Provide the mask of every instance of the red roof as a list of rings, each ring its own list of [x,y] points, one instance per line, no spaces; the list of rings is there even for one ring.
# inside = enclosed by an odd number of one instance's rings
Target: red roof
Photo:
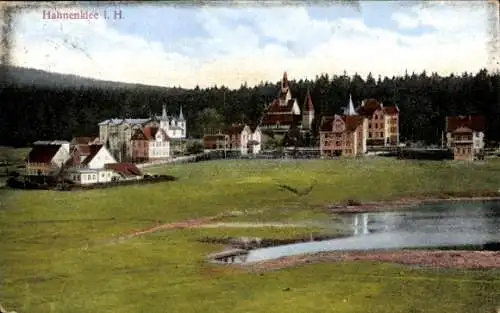
[[[305,111],[309,112],[313,112],[314,110],[312,100],[311,98],[309,89],[308,89],[306,94],[304,107]]]
[[[104,145],[98,144],[100,145],[95,144],[97,145],[90,145],[88,146],[89,150],[89,155],[85,158],[81,164],[87,165],[97,154],[103,146]]]
[[[141,176],[142,174],[135,164],[131,163],[115,163],[113,164],[105,164],[105,168],[108,169],[112,170],[118,173],[123,176],[127,177],[134,176]]]
[[[322,119],[320,127],[320,131],[330,132],[333,128],[333,123],[335,119],[335,116],[323,116]]]
[[[469,133],[473,132],[473,130],[467,127],[461,126],[463,127],[460,127],[454,130],[452,133]]]
[[[384,114],[390,115],[394,115],[399,114],[399,108],[396,106],[388,106],[383,108]]]
[[[75,147],[78,149],[81,156],[88,156],[90,153],[90,149],[88,144],[79,144]]]
[[[35,145],[32,149],[28,155],[26,159],[28,162],[37,163],[51,163],[52,160],[61,147],[61,145]]]
[[[265,115],[262,121],[263,126],[264,125],[275,125],[279,123],[279,124],[284,125],[291,125],[295,122],[299,122],[300,116],[289,113],[290,114],[271,114]]]
[[[382,108],[382,105],[377,100],[373,99],[367,99],[363,101],[365,103],[360,107],[358,109],[358,114],[366,116],[372,116],[374,112],[378,109]]]
[[[355,116],[344,116],[342,117],[346,125],[346,129],[349,131],[355,131],[363,122],[365,117],[357,115],[358,116],[354,115]]]
[[[92,142],[97,138],[93,137],[75,137],[72,139],[72,143],[78,145],[86,145]]]
[[[460,127],[465,127],[469,128],[474,131],[478,131],[483,132],[485,129],[485,120],[484,116],[472,116],[454,116],[450,117],[450,116],[446,118],[446,124],[447,132],[452,132]]]
[[[232,135],[237,134],[241,134],[246,125],[244,124],[234,124],[227,128],[222,132],[225,134]]]
[[[280,100],[276,99],[268,106],[266,112],[267,114],[278,113],[291,113],[294,105],[295,99],[291,99],[285,104],[287,105],[280,105]]]
[[[365,117],[357,115],[353,115],[355,116],[341,116],[341,117],[345,124],[347,132],[348,131],[355,131],[359,125],[363,123]],[[320,131],[328,132],[332,132],[333,130],[333,125],[335,118],[335,116],[325,116],[322,120],[320,128]]]

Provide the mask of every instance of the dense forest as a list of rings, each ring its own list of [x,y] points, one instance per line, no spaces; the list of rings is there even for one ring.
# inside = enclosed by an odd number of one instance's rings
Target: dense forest
[[[186,118],[190,137],[199,137],[205,128],[219,127],[221,123],[229,124],[235,122],[254,122],[258,121],[267,103],[278,94],[279,83],[264,82],[254,87],[243,85],[236,90],[220,87],[187,89],[138,86],[134,88],[101,88],[97,87],[55,88],[5,83],[0,92],[1,113],[0,118],[0,145],[25,146],[36,140],[49,139],[69,139],[75,135],[98,135],[98,122],[113,117],[147,117],[153,114],[160,114],[162,105],[166,103],[169,114],[177,114],[181,104]],[[293,97],[297,97],[301,107],[309,87],[317,116],[339,113],[347,103],[350,93],[357,107],[363,98],[375,98],[387,104],[397,104],[400,109],[400,128],[402,140],[421,140],[431,143],[439,143],[446,115],[460,115],[479,114],[487,116],[487,137],[491,140],[500,140],[500,87],[499,74],[490,74],[485,69],[475,74],[452,75],[447,77],[424,73],[408,74],[402,77],[381,77],[375,78],[371,75],[364,79],[358,75],[351,77],[346,75],[332,76],[325,74],[316,77],[313,81],[303,80],[290,80]]]

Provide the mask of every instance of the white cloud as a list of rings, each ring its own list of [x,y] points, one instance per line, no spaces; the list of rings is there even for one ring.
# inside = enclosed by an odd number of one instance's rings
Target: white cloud
[[[196,85],[207,86],[215,84],[237,87],[245,81],[252,85],[264,80],[277,81],[285,69],[294,78],[311,78],[323,72],[340,74],[345,70],[349,73],[357,72],[362,75],[371,73],[391,76],[413,71],[436,71],[442,74],[453,72],[475,71],[487,65],[488,57],[486,46],[488,40],[485,7],[468,7],[461,9],[435,6],[427,8],[411,9],[394,13],[393,18],[401,28],[409,29],[422,25],[434,26],[435,31],[430,34],[407,36],[393,31],[367,27],[362,19],[313,20],[304,7],[276,8],[269,9],[261,8],[234,10],[219,8],[205,8],[196,15],[210,35],[205,38],[187,39],[183,41],[190,56],[166,50],[164,43],[147,41],[140,37],[118,33],[103,20],[43,20],[41,11],[24,12],[15,27],[13,56],[15,65],[30,67],[62,73],[69,73],[101,79],[157,85],[192,87]],[[237,25],[238,18],[244,18],[254,23],[254,29],[245,24]],[[273,42],[262,47],[261,35],[272,38]]]

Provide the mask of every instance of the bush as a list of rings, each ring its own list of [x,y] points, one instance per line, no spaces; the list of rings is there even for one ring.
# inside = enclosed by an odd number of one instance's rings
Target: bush
[[[189,154],[198,154],[203,152],[204,150],[204,149],[203,145],[199,142],[195,141],[187,145],[186,150],[188,153]]]

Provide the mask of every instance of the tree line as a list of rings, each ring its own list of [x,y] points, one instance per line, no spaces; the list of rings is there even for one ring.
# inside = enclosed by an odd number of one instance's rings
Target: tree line
[[[83,87],[77,88],[56,88],[13,85],[5,84],[0,92],[2,107],[0,117],[0,145],[25,146],[37,140],[68,139],[74,136],[98,135],[98,122],[109,118],[144,117],[161,114],[162,105],[166,103],[168,114],[178,115],[180,105],[187,120],[187,132],[189,137],[200,137],[208,129],[219,128],[235,122],[255,123],[259,120],[266,105],[276,97],[281,82],[263,82],[251,88],[245,84],[235,90],[217,86],[203,89],[197,87],[193,89],[149,87],[103,89]],[[350,77],[346,74],[330,76],[326,74],[319,75],[313,80],[290,80],[292,94],[302,107],[306,93],[309,88],[317,117],[315,127],[319,126],[317,122],[321,116],[341,113],[351,94],[356,107],[360,105],[362,99],[374,98],[388,105],[397,104],[400,109],[400,135],[402,140],[415,140],[438,143],[445,126],[445,116],[479,114],[486,117],[487,126],[486,135],[489,140],[500,140],[500,112],[499,75],[482,70],[475,74],[452,75],[445,77],[424,72],[419,74],[407,74],[401,77],[379,77],[375,79],[371,74],[366,78],[356,75]]]

